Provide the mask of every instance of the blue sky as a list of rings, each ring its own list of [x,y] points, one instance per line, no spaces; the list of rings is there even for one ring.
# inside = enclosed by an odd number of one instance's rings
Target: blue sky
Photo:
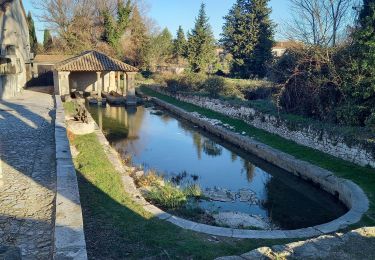
[[[182,25],[185,31],[190,30],[194,25],[195,18],[197,15],[202,0],[144,0],[149,6],[149,14],[157,23],[160,28],[168,27],[174,35],[179,25]],[[237,0],[203,0],[206,5],[206,9],[207,13],[210,18],[210,23],[213,29],[216,38],[219,39],[224,21],[223,18],[236,1]],[[273,10],[272,18],[276,24],[280,24],[287,20],[290,15],[288,8],[288,0],[271,0],[270,4]],[[36,26],[39,41],[42,41],[44,26],[43,24],[38,22],[35,16]],[[39,11],[33,8],[30,0],[23,0],[27,12],[30,11],[34,14]],[[276,38],[279,39],[283,37],[277,32]]]

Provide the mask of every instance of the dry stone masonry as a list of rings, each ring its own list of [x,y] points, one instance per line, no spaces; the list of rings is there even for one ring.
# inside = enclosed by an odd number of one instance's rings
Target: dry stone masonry
[[[332,136],[325,132],[309,127],[296,127],[296,129],[291,129],[288,125],[286,121],[281,120],[274,116],[262,113],[250,107],[238,106],[239,107],[231,105],[226,102],[215,99],[211,99],[206,97],[200,97],[184,95],[181,94],[173,96],[179,100],[218,112],[231,117],[243,120],[250,125],[255,127],[280,136],[286,139],[294,141],[299,144],[319,150],[323,152],[357,164],[363,166],[368,166],[375,167],[374,152],[367,149],[360,144],[354,144],[350,145],[345,142],[344,138],[337,136]],[[163,92],[163,94],[170,95],[169,93]]]

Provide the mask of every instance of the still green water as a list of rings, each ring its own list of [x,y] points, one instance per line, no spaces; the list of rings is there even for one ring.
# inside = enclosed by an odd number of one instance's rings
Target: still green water
[[[230,202],[204,201],[200,203],[201,207],[215,211],[234,211],[257,215],[267,219],[277,226],[283,229],[293,229],[307,227],[328,222],[342,215],[347,211],[346,207],[334,197],[309,183],[298,178],[289,173],[205,132],[193,125],[175,117],[166,111],[149,107],[140,106],[136,108],[128,109],[121,107],[98,107],[92,106],[88,108],[91,114],[105,134],[111,145],[125,158],[131,154],[133,165],[141,165],[146,169],[154,169],[181,185],[188,183],[199,183],[203,190],[208,189],[218,189],[236,192],[245,189],[255,192],[258,203],[242,202],[238,199]]]

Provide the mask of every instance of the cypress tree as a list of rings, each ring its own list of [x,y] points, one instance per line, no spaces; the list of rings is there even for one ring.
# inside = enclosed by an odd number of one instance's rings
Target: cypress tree
[[[116,49],[118,48],[119,42],[129,25],[130,21],[130,17],[132,10],[131,0],[127,1],[125,6],[122,0],[118,0],[117,5],[117,17],[113,17],[110,11],[107,7],[100,12],[103,18],[104,32],[103,36],[103,40]]]
[[[181,58],[184,57],[186,57],[187,53],[187,49],[186,51],[187,46],[187,42],[185,36],[185,34],[181,26],[179,26],[176,38],[173,43],[173,54],[179,64]]]
[[[233,62],[231,71],[234,76],[244,78],[248,78],[253,76],[263,78],[266,74],[266,64],[272,60],[272,47],[274,42],[273,38],[274,32],[274,26],[270,18],[271,9],[268,6],[269,0],[237,0],[227,16],[224,17],[225,21],[221,42],[226,50],[233,55]]]
[[[53,42],[52,35],[51,36],[50,30],[46,29],[44,31],[44,37],[43,46],[45,51],[47,51],[51,50],[52,46],[53,46]]]
[[[202,3],[200,9],[199,14],[196,20],[194,28],[191,33],[188,33],[188,49],[187,57],[192,71],[197,73],[202,72],[207,72],[210,65],[214,62],[215,58],[215,41],[211,27],[208,21],[209,21],[205,11],[205,5],[206,4]]]
[[[36,54],[37,52],[38,47],[38,43],[36,33],[34,21],[32,17],[32,16],[31,12],[28,12],[27,19],[28,26],[29,30],[29,34],[30,48],[32,53]]]

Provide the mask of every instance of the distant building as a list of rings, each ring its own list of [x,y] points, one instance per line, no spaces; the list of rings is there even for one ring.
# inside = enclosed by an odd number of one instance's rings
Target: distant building
[[[29,31],[24,8],[21,0],[0,0],[0,69],[0,99],[5,99],[16,96],[26,86],[26,82],[31,78],[31,67],[30,62],[33,56],[30,52]]]
[[[276,43],[272,49],[272,52],[275,57],[279,57],[283,56],[287,49],[292,48],[300,44],[294,41],[279,41],[281,42],[276,42]]]

